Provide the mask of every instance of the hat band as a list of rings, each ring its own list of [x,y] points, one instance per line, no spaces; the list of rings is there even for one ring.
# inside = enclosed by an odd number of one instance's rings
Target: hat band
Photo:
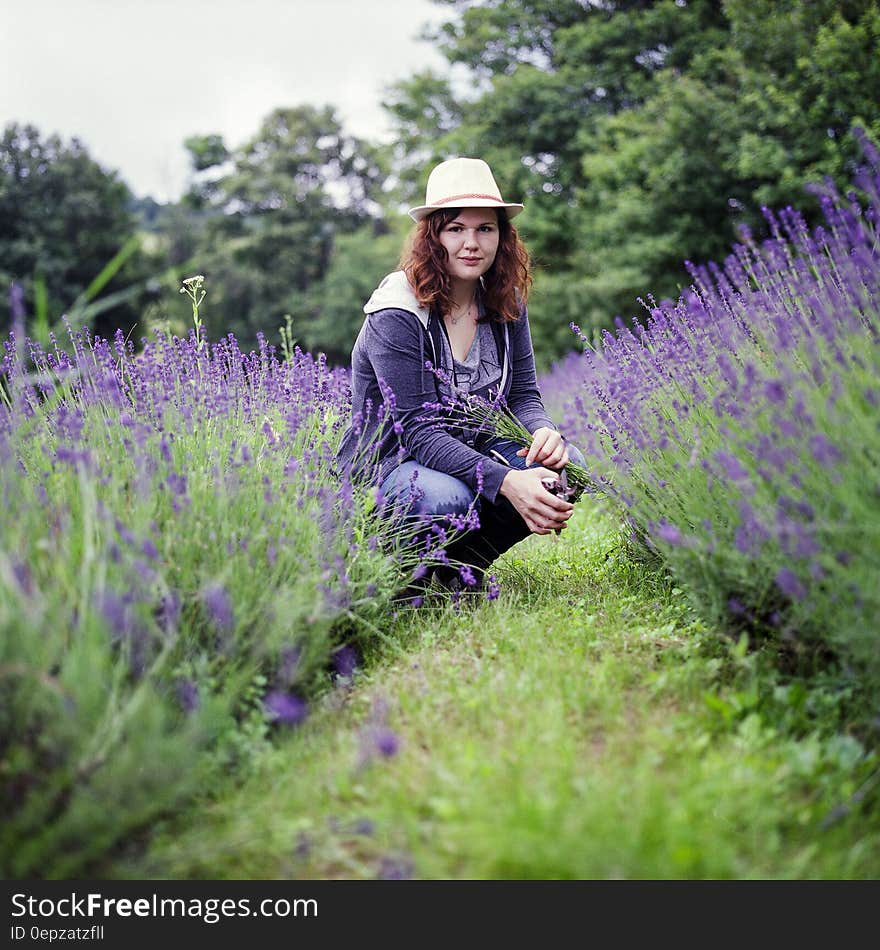
[[[481,199],[494,201],[500,204],[505,204],[500,197],[493,195],[474,193],[468,194],[459,194],[440,199],[429,204],[438,205],[447,204],[464,199]]]

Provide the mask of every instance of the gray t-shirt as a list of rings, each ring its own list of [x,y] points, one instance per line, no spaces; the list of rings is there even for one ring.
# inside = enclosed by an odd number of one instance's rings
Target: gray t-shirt
[[[454,365],[454,380],[457,387],[463,393],[474,394],[489,399],[488,390],[490,386],[496,391],[501,379],[502,371],[498,356],[498,350],[490,323],[487,321],[478,323],[472,344],[463,361],[454,359],[448,337],[444,334],[447,365]],[[483,434],[473,427],[466,427],[458,430],[456,434],[465,443],[473,445]]]
[[[468,393],[477,393],[490,387],[497,387],[501,377],[502,368],[499,362],[497,348],[490,323],[486,321],[478,324],[471,347],[462,362],[453,358],[448,339],[445,340],[448,360],[454,365],[456,383],[459,389]]]

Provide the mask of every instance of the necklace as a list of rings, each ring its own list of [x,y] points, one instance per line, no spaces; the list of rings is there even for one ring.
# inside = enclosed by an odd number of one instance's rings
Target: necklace
[[[450,322],[453,326],[457,326],[461,319],[467,316],[471,316],[473,313],[475,301],[475,292],[465,310],[454,316],[450,312],[449,317]]]

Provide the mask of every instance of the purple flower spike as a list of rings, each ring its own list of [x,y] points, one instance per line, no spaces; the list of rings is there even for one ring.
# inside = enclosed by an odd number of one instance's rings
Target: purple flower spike
[[[415,581],[420,580],[426,576],[428,572],[428,569],[424,562],[420,562],[415,569],[412,575],[411,581]]]
[[[29,565],[23,562],[15,562],[12,567],[13,574],[21,590],[27,595],[31,595],[34,590],[34,585],[31,571]]]
[[[12,314],[12,318],[14,323],[23,325],[26,317],[24,298],[24,291],[22,285],[14,281],[10,286],[9,297],[10,307]]]
[[[187,480],[185,475],[174,473],[170,473],[166,480],[168,486],[171,492],[177,496],[182,496],[186,494],[187,490]]]
[[[662,519],[656,527],[656,533],[659,538],[670,545],[677,546],[683,544],[683,537],[678,527]]]
[[[500,594],[500,585],[497,581],[496,576],[493,574],[487,578],[486,599],[490,601],[497,599]]]
[[[99,610],[110,629],[116,636],[121,637],[130,631],[131,618],[128,610],[122,598],[118,595],[111,591],[105,591],[101,597],[98,606]]]
[[[351,677],[358,665],[358,654],[354,647],[347,645],[337,650],[333,656],[333,664],[336,671],[340,677],[347,679]]]
[[[786,398],[785,388],[780,380],[769,380],[764,387],[764,393],[767,399],[771,402],[778,405],[784,403]]]
[[[191,679],[179,679],[176,684],[175,690],[178,702],[185,713],[190,714],[194,712],[199,708],[200,702],[200,698],[197,685]]]
[[[820,433],[813,435],[810,439],[810,446],[813,457],[820,464],[824,466],[828,466],[833,464],[841,458],[841,453],[825,436]]]
[[[162,597],[158,610],[158,619],[162,628],[166,631],[171,631],[176,630],[180,617],[182,604],[180,598],[176,592],[172,591]]]
[[[380,880],[409,880],[413,878],[414,874],[414,869],[411,860],[405,857],[387,856],[382,858],[379,866],[377,875]]]
[[[277,691],[272,691],[264,697],[264,708],[272,720],[287,725],[295,725],[304,721],[308,715],[308,707],[306,702],[294,694]]]
[[[459,568],[459,575],[463,583],[468,587],[477,587],[477,580],[470,566],[465,564]]]
[[[738,458],[732,454],[724,451],[720,451],[716,453],[716,458],[723,467],[726,477],[732,481],[739,481],[748,478],[749,473],[744,467]]]
[[[212,584],[204,591],[203,600],[210,618],[217,629],[224,633],[232,630],[234,625],[234,615],[231,601],[225,589],[220,584]]]
[[[806,589],[796,575],[789,568],[782,568],[777,573],[775,579],[776,584],[782,593],[793,600],[802,600],[806,595]]]
[[[396,755],[400,747],[400,740],[396,733],[385,727],[377,729],[373,736],[374,745],[378,753],[385,758],[390,758]]]

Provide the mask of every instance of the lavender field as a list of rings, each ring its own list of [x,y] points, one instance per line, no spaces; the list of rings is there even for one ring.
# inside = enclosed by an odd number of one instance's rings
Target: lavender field
[[[374,501],[332,470],[339,428],[347,419],[347,377],[296,347],[281,358],[267,345],[245,355],[232,337],[209,345],[200,337],[198,323],[187,339],[158,336],[136,348],[119,335],[111,342],[70,330],[67,350],[54,340],[46,350],[18,331],[5,344],[0,435],[3,511],[0,545],[0,688],[4,743],[2,862],[5,876],[81,874],[92,859],[186,801],[193,792],[229,770],[242,769],[276,724],[295,724],[308,716],[310,696],[329,678],[351,672],[351,629],[367,629],[416,562],[371,509]]]
[[[835,659],[877,700],[880,688],[880,259],[880,163],[876,149],[862,138],[867,164],[846,197],[822,188],[823,225],[809,230],[796,209],[764,210],[772,235],[759,243],[746,233],[722,266],[688,264],[694,284],[677,302],[647,300],[647,318],[604,335],[601,345],[570,356],[543,381],[571,437],[580,440],[603,492],[631,527],[635,547],[666,565],[686,590],[699,613],[723,631],[775,642],[788,663],[812,665]]]
[[[242,352],[234,337],[206,342],[197,319],[189,336],[103,340],[76,329],[43,345],[28,337],[21,312],[0,364],[0,473],[3,513],[0,535],[0,696],[3,824],[0,866],[9,878],[87,876],[122,847],[148,838],[157,823],[178,815],[206,789],[246,775],[280,730],[307,722],[314,702],[338,681],[349,681],[363,645],[386,644],[397,593],[427,556],[365,490],[334,469],[333,456],[349,414],[347,373],[286,343],[280,352],[261,338],[258,351]],[[542,380],[542,392],[564,431],[587,454],[592,497],[625,526],[629,541],[621,556],[674,579],[712,640],[773,645],[785,674],[805,677],[831,669],[871,721],[880,695],[880,235],[880,160],[865,142],[868,163],[849,196],[825,196],[825,225],[809,230],[793,208],[766,214],[773,236],[760,242],[746,236],[723,265],[692,266],[693,285],[678,302],[648,300],[649,316],[572,355]],[[494,585],[478,609],[508,610]]]

